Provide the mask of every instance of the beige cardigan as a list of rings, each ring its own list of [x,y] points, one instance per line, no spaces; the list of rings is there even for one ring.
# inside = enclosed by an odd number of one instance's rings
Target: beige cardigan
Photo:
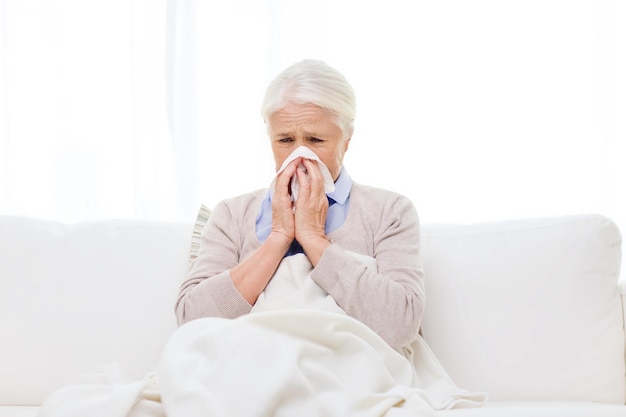
[[[312,278],[349,314],[374,330],[394,348],[406,346],[414,340],[418,333],[424,306],[424,277],[420,249],[420,227],[416,209],[408,198],[393,192],[354,183],[350,195],[350,205],[345,224],[326,236],[332,244],[326,250],[312,274]],[[212,316],[234,318],[249,312],[252,306],[239,294],[230,277],[230,270],[261,245],[256,235],[255,221],[267,190],[260,190],[223,201],[214,208],[209,221],[203,231],[198,257],[192,263],[189,276],[181,286],[175,309],[179,325],[197,318]],[[369,270],[346,250],[376,258],[378,271]]]

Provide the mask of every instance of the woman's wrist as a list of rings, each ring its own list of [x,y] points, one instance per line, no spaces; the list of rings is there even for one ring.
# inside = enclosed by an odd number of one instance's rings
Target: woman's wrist
[[[269,235],[265,242],[266,244],[279,249],[284,248],[283,254],[288,250],[293,240],[293,239],[283,233],[276,231],[272,230]]]
[[[316,236],[308,239],[304,242],[298,242],[301,244],[306,255],[309,260],[314,267],[316,266],[322,256],[324,252],[331,244],[329,240],[324,236]]]

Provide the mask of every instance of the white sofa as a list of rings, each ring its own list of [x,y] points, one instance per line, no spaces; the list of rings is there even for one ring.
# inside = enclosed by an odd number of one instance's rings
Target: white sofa
[[[441,411],[441,416],[544,417],[626,417],[626,395],[624,313],[619,283],[621,239],[615,223],[597,214],[538,219],[525,219],[471,225],[425,224],[422,231],[428,302],[423,325],[423,336],[455,382],[465,389],[488,393],[489,402],[484,407]],[[42,220],[0,215],[0,417],[33,417],[44,399],[74,375],[82,374],[111,363],[117,363],[134,378],[141,378],[155,368],[166,340],[176,327],[173,310],[180,282],[186,274],[193,224],[114,220],[68,225]]]

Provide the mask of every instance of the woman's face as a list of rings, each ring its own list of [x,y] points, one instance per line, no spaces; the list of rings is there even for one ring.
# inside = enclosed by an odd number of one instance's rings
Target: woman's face
[[[335,181],[339,176],[344,156],[350,141],[350,137],[344,137],[344,133],[337,123],[334,115],[317,106],[309,104],[289,104],[272,114],[268,121],[271,144],[277,171],[288,156],[299,146],[305,146],[312,150],[328,168]]]

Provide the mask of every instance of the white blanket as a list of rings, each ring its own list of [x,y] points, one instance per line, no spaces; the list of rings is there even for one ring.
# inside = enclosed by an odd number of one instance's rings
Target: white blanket
[[[86,416],[121,417],[224,417],[242,416],[357,417],[436,416],[435,410],[481,405],[486,399],[485,394],[468,392],[456,386],[421,337],[401,352],[394,350],[367,326],[347,315],[310,277],[312,266],[304,255],[295,255],[285,259],[250,314],[234,320],[211,318],[195,320],[180,327],[167,342],[159,367],[142,381],[128,381],[117,371],[106,370],[83,377],[52,395],[41,407],[39,417],[82,417]],[[356,254],[370,267],[375,267],[374,259]]]

